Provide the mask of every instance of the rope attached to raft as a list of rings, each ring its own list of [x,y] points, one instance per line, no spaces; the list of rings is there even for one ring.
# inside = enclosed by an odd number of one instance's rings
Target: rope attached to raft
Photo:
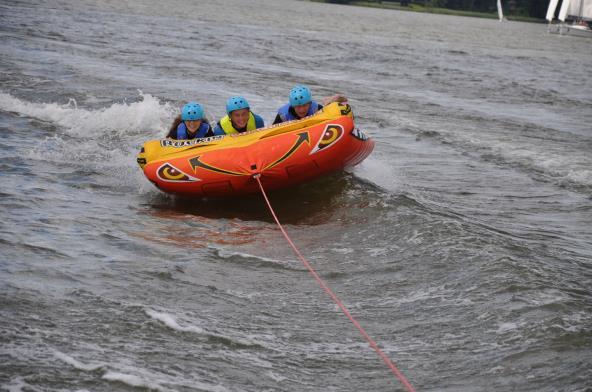
[[[409,392],[416,392],[413,387],[401,372],[384,352],[380,349],[375,341],[370,336],[360,324],[351,314],[342,302],[328,286],[306,259],[303,256],[294,243],[290,238],[279,221],[263,187],[260,179],[261,175],[259,173],[252,176],[257,182],[271,214],[283,235],[299,259],[305,266],[313,277],[323,289],[332,299],[358,330],[360,333],[389,368],[399,381],[406,389]]]

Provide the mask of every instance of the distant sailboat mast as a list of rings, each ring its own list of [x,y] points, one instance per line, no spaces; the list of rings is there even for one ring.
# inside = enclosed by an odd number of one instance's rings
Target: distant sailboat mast
[[[501,0],[497,0],[497,8],[499,20],[501,23],[503,20],[503,13],[502,9]]]
[[[561,22],[565,22],[566,16],[567,18],[568,11],[570,7],[570,0],[563,0],[558,17],[558,18]]]
[[[558,4],[558,0],[551,0],[546,14],[546,21],[547,19],[550,24],[554,18],[555,12],[556,9]]]

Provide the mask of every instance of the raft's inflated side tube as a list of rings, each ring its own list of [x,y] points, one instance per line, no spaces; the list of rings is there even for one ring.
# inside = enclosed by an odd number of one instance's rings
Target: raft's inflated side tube
[[[332,103],[313,115],[300,120],[291,121],[244,133],[189,140],[154,140],[146,142],[136,160],[148,179],[164,192],[175,194],[215,197],[240,195],[258,192],[259,188],[252,175],[260,173],[263,186],[268,190],[287,187],[358,164],[370,154],[375,142],[354,126],[352,110],[348,105]]]

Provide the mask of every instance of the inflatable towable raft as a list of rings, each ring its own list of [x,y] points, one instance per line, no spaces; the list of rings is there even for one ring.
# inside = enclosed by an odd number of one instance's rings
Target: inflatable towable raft
[[[262,185],[269,190],[292,186],[360,163],[371,153],[375,142],[355,127],[350,106],[332,103],[313,115],[300,120],[291,121],[243,133],[188,140],[174,140],[170,139],[152,140],[145,143],[137,157],[137,161],[147,178],[161,190],[173,194],[215,197],[241,195],[259,192],[259,187],[253,176],[259,174]]]

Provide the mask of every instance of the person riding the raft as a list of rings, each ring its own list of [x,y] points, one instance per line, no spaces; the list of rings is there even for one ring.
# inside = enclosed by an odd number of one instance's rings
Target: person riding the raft
[[[297,85],[291,89],[289,96],[289,102],[279,108],[273,124],[277,124],[288,121],[301,119],[314,114],[323,108],[323,106],[312,99],[312,95],[311,91],[308,87],[301,85]],[[345,102],[348,100],[343,95],[337,94],[323,99],[323,103],[326,105],[332,102]]]
[[[264,127],[264,121],[262,117],[252,112],[248,102],[244,97],[239,96],[235,96],[228,99],[226,105],[226,109],[227,115],[222,118],[217,124],[214,130],[215,135],[231,134],[236,133],[241,133]]]
[[[305,86],[297,85],[290,91],[289,98],[289,102],[279,108],[275,119],[274,120],[273,124],[276,124],[292,120],[300,119],[313,114],[322,108],[322,106],[312,99],[312,95],[310,89]]]
[[[166,137],[178,140],[202,138],[215,135],[210,125],[204,115],[203,107],[198,102],[190,102],[183,106],[181,116],[178,116],[174,121]]]

